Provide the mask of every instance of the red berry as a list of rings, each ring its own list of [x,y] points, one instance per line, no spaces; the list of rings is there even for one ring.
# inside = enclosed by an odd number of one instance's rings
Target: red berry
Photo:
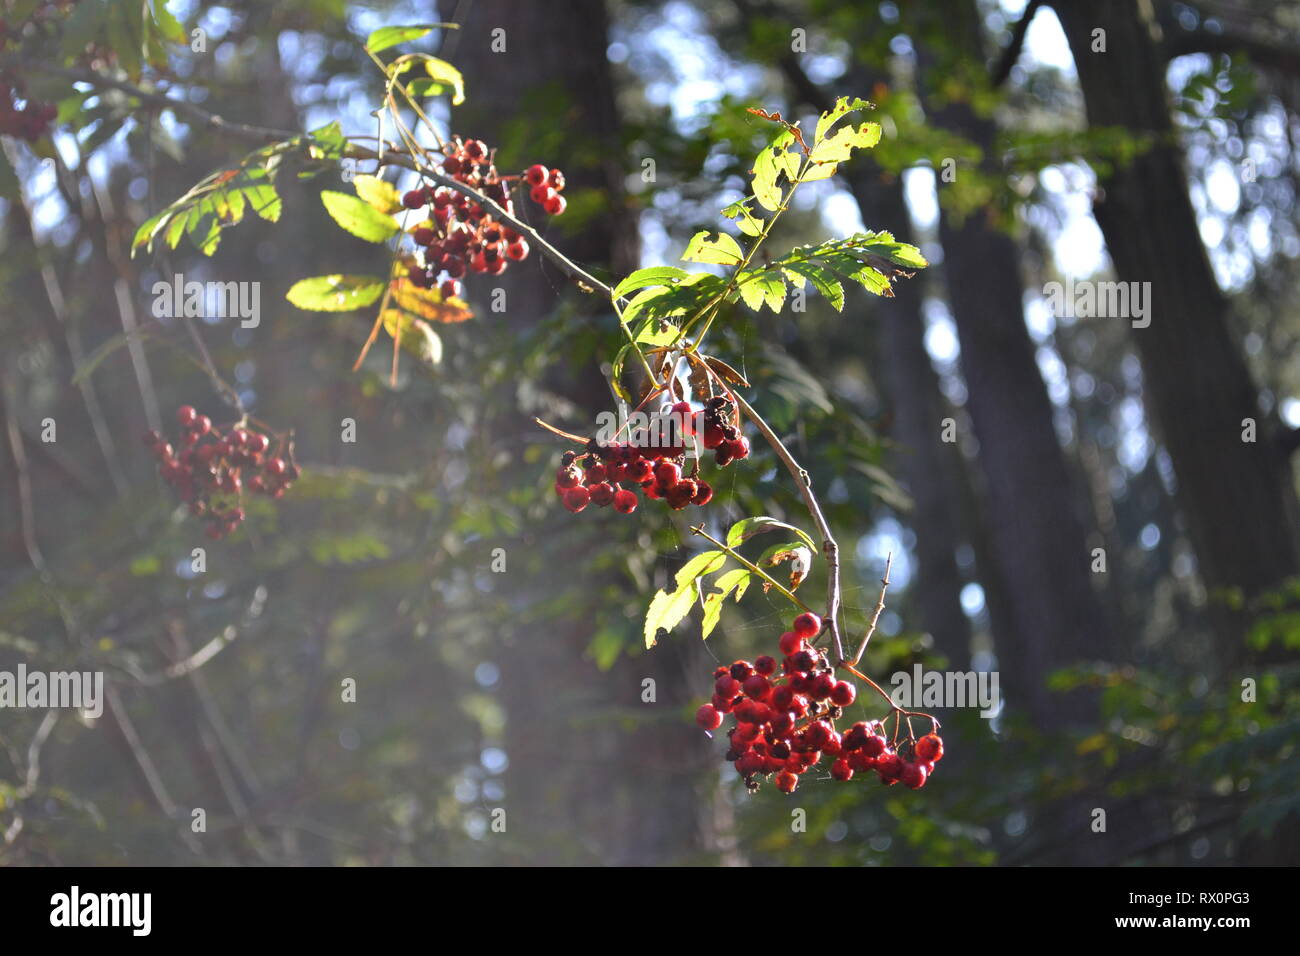
[[[613,505],[614,509],[619,512],[625,514],[630,514],[636,510],[637,504],[637,498],[634,492],[625,489],[621,489],[614,494]]]
[[[534,186],[530,191],[530,198],[536,203],[545,207],[550,200],[557,195],[553,189],[547,185]]]
[[[776,660],[767,654],[757,657],[754,663],[754,668],[756,673],[766,676],[773,674],[776,669]]]
[[[527,169],[524,174],[524,178],[530,187],[536,187],[547,183],[550,172],[545,166],[539,164],[535,164]]]
[[[846,681],[841,680],[835,683],[831,689],[830,698],[832,703],[840,707],[847,707],[851,705],[856,698],[856,689],[854,685]]]
[[[916,742],[915,750],[918,761],[933,764],[942,759],[943,753],[943,743],[941,738],[936,734],[932,732],[922,737]]]
[[[570,466],[558,469],[556,475],[556,485],[558,489],[565,490],[577,486],[580,482],[580,477],[576,469]]]
[[[787,631],[781,635],[779,642],[779,646],[783,655],[790,656],[803,649],[803,638],[793,631]]]
[[[614,490],[612,486],[606,482],[599,482],[588,486],[591,502],[600,507],[604,507],[610,505],[614,498]]]
[[[770,692],[771,688],[769,681],[761,675],[755,674],[744,680],[742,689],[746,696],[756,700],[764,700]]]
[[[427,227],[416,227],[411,234],[415,243],[421,246],[428,246],[436,239],[436,233],[431,229]]]
[[[703,729],[707,731],[712,731],[720,727],[723,721],[723,715],[710,704],[704,704],[698,708],[695,719],[698,725]]]
[[[822,627],[822,620],[816,613],[806,612],[797,616],[793,623],[793,631],[801,638],[807,640],[817,635]]]
[[[587,506],[591,499],[590,491],[585,487],[579,485],[565,490],[563,497],[563,503],[566,509],[574,513],[580,512]]]
[[[179,424],[183,427],[187,428],[193,426],[198,417],[197,411],[191,406],[187,405],[180,407],[177,411],[177,419]]]
[[[703,434],[703,444],[706,449],[716,449],[722,446],[726,441],[725,434],[721,426],[711,424],[704,427]]]
[[[669,504],[674,510],[681,510],[691,504],[696,494],[696,486],[694,481],[690,479],[683,479],[676,484],[668,487],[666,496]]]
[[[447,299],[459,296],[460,292],[460,284],[457,280],[448,278],[439,285],[439,290],[443,298]]]
[[[512,260],[520,261],[526,258],[529,253],[529,247],[526,241],[521,238],[508,244],[506,248],[506,257]]]
[[[875,768],[884,783],[895,783],[903,772],[904,762],[896,753],[886,752],[876,760]]]
[[[885,753],[887,749],[887,742],[885,738],[877,734],[868,734],[863,741],[861,748],[862,752],[870,757],[878,757]]]
[[[807,673],[813,670],[816,665],[816,659],[810,651],[806,650],[802,650],[791,656],[791,663],[794,670],[801,673]]]
[[[735,763],[737,771],[743,776],[749,776],[762,771],[764,762],[762,756],[752,751],[748,751],[741,756]]]
[[[274,458],[267,461],[265,465],[265,469],[267,473],[273,476],[281,476],[285,473],[287,466],[283,460],[278,458]]]
[[[412,210],[422,208],[426,203],[423,189],[417,189],[406,192],[402,198],[402,203],[404,207]]]
[[[563,191],[566,183],[563,173],[558,169],[553,169],[549,171],[548,181],[549,185],[557,192]]]
[[[852,768],[848,759],[844,757],[840,757],[831,765],[831,774],[834,779],[841,781],[847,781],[851,779],[854,773]]]
[[[659,484],[670,488],[679,482],[681,473],[679,467],[676,463],[668,461],[662,461],[653,467],[654,478]]]
[[[696,491],[692,499],[692,503],[698,506],[706,505],[712,499],[713,493],[711,485],[701,479],[695,479]]]
[[[567,202],[565,198],[558,194],[552,194],[551,198],[546,201],[543,206],[544,210],[548,215],[555,216],[563,214],[567,207]]]
[[[911,789],[921,789],[925,784],[929,775],[928,765],[924,763],[904,762],[899,778],[904,785]]]
[[[787,794],[794,792],[798,784],[798,776],[787,770],[776,775],[775,782],[778,789]]]
[[[736,460],[746,459],[750,453],[750,444],[747,438],[741,436],[725,444],[732,458]]]

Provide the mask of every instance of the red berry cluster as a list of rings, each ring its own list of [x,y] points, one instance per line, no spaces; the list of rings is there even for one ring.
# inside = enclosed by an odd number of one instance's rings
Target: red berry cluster
[[[731,461],[746,459],[751,451],[748,439],[741,435],[738,426],[733,423],[734,411],[732,404],[724,398],[718,397],[709,400],[696,420],[696,428],[704,448],[714,450],[716,463],[720,466],[727,466]],[[680,403],[675,409],[681,408]]]
[[[750,444],[732,424],[722,424],[723,410],[730,404],[717,397],[698,410],[687,401],[676,402],[659,421],[660,427],[653,435],[650,428],[634,431],[629,441],[601,444],[593,439],[582,456],[567,451],[556,474],[555,491],[569,511],[577,513],[593,503],[599,506],[611,505],[625,515],[635,511],[638,501],[634,488],[640,488],[647,499],[664,500],[674,511],[708,503],[714,494],[711,485],[699,475],[698,460],[691,474],[686,475],[686,439],[695,436],[702,437],[705,447],[715,448],[715,459],[720,466],[749,456]],[[711,433],[721,434],[727,430],[720,443],[708,444]]]
[[[511,261],[523,261],[530,251],[527,241],[515,230],[497,220],[479,203],[450,188],[426,186],[404,193],[401,203],[410,210],[431,207],[432,219],[411,231],[415,243],[423,248],[423,262],[410,267],[408,277],[418,287],[431,288],[437,282],[444,297],[460,295],[460,279],[470,272],[500,275]],[[481,192],[513,216],[512,183],[525,183],[532,187],[530,195],[551,215],[563,214],[567,202],[560,194],[566,182],[562,172],[534,164],[520,176],[502,176],[497,172],[490,149],[480,140],[463,141],[457,136],[449,145],[439,171],[453,179]]]
[[[792,630],[781,635],[779,645],[784,658],[779,677],[777,660],[765,654],[752,662],[742,660],[716,669],[713,698],[696,711],[696,723],[710,733],[721,727],[725,714],[733,714],[737,723],[728,733],[730,746],[726,756],[752,791],[758,789],[760,776],[775,774],[776,787],[787,794],[796,790],[799,777],[829,756],[831,777],[846,782],[859,772],[874,769],[885,786],[901,783],[914,790],[924,786],[933,766],[943,755],[942,740],[934,732],[896,749],[888,743],[880,722],[857,722],[841,735],[833,726],[857,697],[855,685],[837,678],[823,655],[807,643],[821,631],[822,621],[818,615],[804,612],[795,619]]]
[[[246,425],[236,423],[226,426],[215,426],[207,416],[201,415],[190,405],[178,408],[177,419],[182,429],[178,451],[157,430],[147,433],[144,440],[158,458],[160,475],[177,490],[193,515],[208,517],[205,534],[216,541],[233,532],[244,519],[245,513],[240,504],[244,490],[278,499],[282,497],[300,473],[293,459],[292,443],[282,438],[275,439]]]
[[[57,115],[57,107],[53,104],[42,103],[29,98],[24,100],[21,107],[15,106],[14,97],[22,98],[21,86],[16,80],[11,82],[6,78],[0,80],[0,135],[8,135],[34,142],[43,137],[48,131],[50,124]]]

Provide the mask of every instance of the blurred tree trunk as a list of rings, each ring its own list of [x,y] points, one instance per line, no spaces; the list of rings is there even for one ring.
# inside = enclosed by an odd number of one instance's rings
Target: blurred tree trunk
[[[1020,700],[1039,727],[1052,728],[1089,715],[1086,699],[1064,702],[1045,687],[1046,676],[1059,667],[1105,654],[1110,645],[1110,626],[1090,579],[1089,554],[1077,497],[1053,423],[1053,412],[1024,320],[1022,279],[1016,242],[999,224],[992,205],[973,210],[959,222],[947,210],[941,212],[940,229],[949,301],[957,331],[970,412],[986,482],[995,553],[1011,596],[1014,634],[1000,636],[998,655],[1011,707]],[[946,58],[968,65],[983,63],[978,12],[973,2],[944,6],[942,30],[947,46],[922,51],[922,85],[932,122],[980,147],[984,171],[996,175],[1001,171],[994,150],[995,124],[975,111],[967,99],[953,98],[951,80],[962,75]]]
[[[902,480],[914,503],[907,519],[917,537],[916,553],[918,568],[916,591],[924,628],[933,636],[936,650],[948,658],[955,670],[970,667],[971,627],[959,601],[963,581],[955,557],[962,538],[958,486],[951,477],[963,464],[955,448],[940,439],[946,408],[936,373],[924,345],[923,283],[918,279],[895,284],[893,297],[874,300],[871,307],[881,318],[880,352],[874,365],[882,374],[890,401]],[[889,229],[900,242],[915,243],[901,177],[885,178],[880,168],[863,157],[845,172],[866,228]],[[783,54],[780,65],[794,98],[823,113],[830,109],[836,95],[813,83],[794,52]],[[850,84],[844,84],[842,96],[873,88],[877,77],[859,63]],[[749,2],[735,0],[741,14],[751,20],[756,14]]]
[[[1199,234],[1167,101],[1165,65],[1141,6],[1124,0],[1054,0],[1054,6],[1071,46],[1091,127],[1120,127],[1151,141],[1151,148],[1101,179],[1093,207],[1119,281],[1150,284],[1150,326],[1133,330],[1133,339],[1142,361],[1149,406],[1176,471],[1178,501],[1188,525],[1203,580],[1209,589],[1240,588],[1250,597],[1297,573],[1298,561],[1293,530],[1287,517],[1294,505],[1293,478],[1286,457],[1278,451],[1258,403],[1258,393],[1228,328],[1228,305],[1217,284]],[[1220,609],[1211,611],[1222,634],[1229,639],[1228,656],[1236,656],[1241,626]],[[1258,421],[1259,435],[1254,444],[1242,441],[1243,421]],[[1093,52],[1094,31],[1104,30],[1105,52]]]
[[[924,343],[925,325],[922,313],[923,286],[919,280],[896,283],[894,296],[874,303],[881,322],[881,367],[891,400],[899,470],[915,505],[908,518],[916,533],[917,589],[923,625],[933,636],[936,650],[947,657],[953,670],[969,669],[971,626],[959,600],[963,583],[956,559],[962,525],[958,509],[959,494],[952,476],[963,465],[955,446],[941,440],[942,424],[947,412],[937,377]],[[900,241],[913,243],[901,178],[890,182],[865,182],[866,176],[854,175],[850,184],[868,228],[889,228]]]
[[[669,641],[636,659],[624,656],[604,675],[584,656],[592,637],[590,601],[576,605],[566,626],[546,633],[524,632],[504,636],[503,698],[507,711],[506,742],[509,759],[506,781],[510,839],[525,847],[528,863],[654,864],[683,861],[703,852],[713,812],[706,793],[713,756],[686,715],[693,689],[705,687],[711,669],[698,642]],[[580,0],[559,13],[548,5],[482,0],[468,7],[462,26],[443,51],[465,71],[468,104],[457,113],[458,133],[482,137],[493,147],[508,141],[528,153],[519,159],[562,167],[570,197],[582,189],[598,190],[606,205],[576,232],[542,228],[576,262],[624,273],[636,268],[639,247],[636,216],[623,197],[624,162],[612,79],[607,57],[607,14],[602,0]],[[507,291],[507,323],[525,329],[552,312],[569,283],[537,255],[498,281]],[[592,416],[610,404],[609,390],[594,365],[557,356],[548,386]],[[557,575],[581,572],[581,563],[564,572],[552,559],[546,579],[511,585],[544,600]],[[546,117],[562,116],[563,129],[539,128],[528,107],[534,98],[547,103]],[[575,294],[567,297],[578,310],[601,311],[605,303]],[[657,703],[641,703],[642,680],[655,679]],[[504,29],[505,52],[492,52],[493,30]],[[639,639],[639,620],[626,621],[630,647]],[[610,578],[588,582],[593,601]],[[532,143],[548,144],[534,155]]]

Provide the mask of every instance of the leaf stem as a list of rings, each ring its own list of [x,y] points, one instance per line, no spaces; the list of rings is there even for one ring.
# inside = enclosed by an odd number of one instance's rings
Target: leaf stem
[[[805,611],[810,611],[807,605],[796,595],[778,582],[755,564],[740,554],[734,549],[714,537],[704,530],[702,525],[690,528],[692,533],[701,536],[733,558],[775,588],[792,602]]]

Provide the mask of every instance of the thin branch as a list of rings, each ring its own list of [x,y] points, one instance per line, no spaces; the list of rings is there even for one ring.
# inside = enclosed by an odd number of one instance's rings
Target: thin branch
[[[798,486],[806,506],[815,523],[822,541],[822,549],[828,565],[827,625],[833,640],[837,667],[846,662],[839,624],[839,615],[841,600],[839,549],[811,486],[811,478],[808,472],[800,466],[781,440],[759,414],[738,394],[733,393],[732,398],[745,415],[752,421],[780,458]]]
[[[780,592],[792,602],[805,611],[811,612],[810,608],[796,595],[778,582],[755,564],[724,543],[707,533],[702,525],[690,528],[692,533],[704,538],[726,553]]]
[[[404,152],[382,148],[378,151],[349,142],[343,153],[346,158],[370,160],[415,171],[425,179],[464,195],[492,213],[494,218],[529,238],[532,244],[564,273],[587,291],[597,292],[606,298],[612,298],[612,287],[587,272],[548,242],[531,226],[508,213],[495,201],[470,187],[424,166]],[[168,109],[205,127],[219,131],[226,138],[264,145],[268,143],[296,140],[304,135],[300,132],[230,122],[193,104],[155,92],[150,92],[126,82],[109,78],[89,70],[73,70],[32,63],[8,61],[5,65],[17,70],[43,73],[98,87],[118,90],[159,109]]]
[[[175,662],[157,672],[145,672],[133,663],[126,663],[122,666],[140,685],[153,686],[191,674],[196,671],[238,638],[238,630],[233,626],[228,626],[217,636],[213,638],[197,651],[182,659]]]
[[[881,580],[882,588],[867,632],[863,639],[859,648],[851,663],[856,666],[860,661],[866,650],[870,640],[875,633],[880,615],[884,608],[885,596],[889,583],[889,576],[892,565],[892,551],[887,558],[886,567]]]
[[[996,89],[1006,82],[1021,54],[1028,28],[1042,4],[1042,0],[1030,0],[1013,29],[1012,38],[1002,52],[1001,56],[990,77],[991,86]]]

